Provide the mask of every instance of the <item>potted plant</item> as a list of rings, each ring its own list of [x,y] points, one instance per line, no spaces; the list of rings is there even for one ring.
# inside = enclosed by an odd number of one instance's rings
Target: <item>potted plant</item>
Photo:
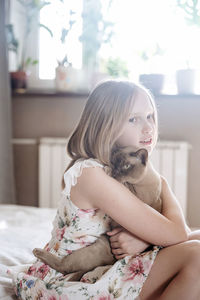
[[[120,58],[119,57],[113,58],[110,57],[106,62],[105,65],[105,70],[108,75],[113,78],[128,78],[129,72],[126,62],[124,61]]]
[[[92,87],[96,86],[98,83],[104,80],[115,78],[124,78],[122,79],[128,78],[129,74],[129,71],[126,62],[119,57],[110,57],[107,59],[101,59],[100,64],[100,72],[96,72],[93,74],[91,83]]]
[[[29,67],[38,63],[38,61],[32,58],[27,55],[27,40],[32,28],[33,23],[36,22],[39,11],[45,6],[50,4],[49,2],[40,0],[39,1],[33,0],[29,1],[23,0],[17,0],[21,6],[23,14],[25,20],[25,24],[24,26],[25,30],[23,40],[19,40],[15,37],[14,28],[13,24],[6,25],[7,38],[8,48],[9,51],[13,51],[16,55],[17,64],[17,68],[15,72],[10,72],[11,81],[11,85],[12,89],[27,89],[27,80],[29,73],[30,75]],[[37,24],[47,30],[50,34],[52,36],[51,30],[43,24]],[[21,43],[21,48],[20,46]]]
[[[164,83],[164,74],[160,73],[152,73],[150,68],[147,67],[147,71],[145,74],[141,74],[139,77],[139,79],[140,83],[146,87],[148,89],[154,94],[160,94],[162,91]],[[162,49],[161,48],[157,42],[155,49],[151,50],[152,49],[147,49],[143,50],[140,54],[140,56],[144,63],[144,67],[146,68],[146,67],[150,61],[153,61],[153,64],[154,66],[159,64],[160,63],[156,61],[156,59],[164,54],[164,50]]]
[[[196,70],[190,67],[189,60],[186,61],[186,66],[188,66],[184,69],[181,69],[176,71],[176,78],[177,90],[179,94],[193,94],[194,92],[195,84]],[[199,0],[177,0],[177,5],[185,14],[185,19],[188,25],[200,27],[200,19]]]
[[[176,71],[176,82],[178,94],[194,94],[195,84],[196,70],[189,67],[189,64],[187,64],[187,68],[185,69],[180,69]]]
[[[69,20],[66,29],[64,26],[61,30],[61,34],[60,41],[62,45],[63,51],[62,51],[64,56],[61,60],[57,59],[58,65],[56,68],[56,73],[55,82],[56,90],[64,92],[65,91],[71,91],[76,90],[77,86],[77,70],[73,68],[72,64],[69,60],[67,54],[68,50],[67,52],[66,42],[68,35],[72,29],[73,26],[76,22],[75,18],[74,20],[74,16],[76,13],[70,9],[69,14]]]

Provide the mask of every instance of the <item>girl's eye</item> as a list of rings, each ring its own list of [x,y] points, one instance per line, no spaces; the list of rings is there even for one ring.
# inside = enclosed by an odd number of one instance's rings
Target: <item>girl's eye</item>
[[[147,119],[153,119],[155,117],[153,116],[155,115],[151,114],[147,116]]]
[[[129,122],[134,123],[137,121],[137,118],[135,117],[132,118],[131,119],[130,117]]]

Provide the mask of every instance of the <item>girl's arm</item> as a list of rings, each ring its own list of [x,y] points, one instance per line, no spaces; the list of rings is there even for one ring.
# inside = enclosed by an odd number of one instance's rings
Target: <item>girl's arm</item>
[[[150,244],[138,238],[123,228],[121,227],[113,230],[107,233],[110,237],[110,240],[113,253],[117,259],[123,258],[127,255],[134,255],[145,250]],[[191,233],[190,229],[187,225],[183,216],[181,207],[167,182],[165,178],[161,176],[162,184],[162,191],[161,195],[164,203],[163,212],[168,218],[171,210],[175,213],[175,210],[178,217],[182,219],[183,225],[186,229],[190,238],[192,239],[193,235],[196,237],[199,232]]]
[[[186,229],[182,218],[176,208],[177,206],[172,204],[167,208],[166,203],[163,208],[166,216],[162,215],[146,204],[145,204],[129,191],[125,186],[109,176],[100,168],[85,168],[78,180],[76,187],[84,198],[87,199],[89,205],[94,208],[99,208],[107,214],[119,224],[130,232],[138,237],[142,240],[146,241],[151,244],[157,245],[166,246],[186,241],[188,237]],[[163,196],[169,195],[168,189],[164,186]]]
[[[191,231],[189,227],[187,226],[182,210],[181,206],[176,197],[172,191],[166,179],[162,176],[161,177],[162,183],[162,187],[161,196],[163,205],[162,209],[162,213],[166,218],[170,219],[172,218],[175,222],[179,222],[185,230],[188,233],[192,232]]]

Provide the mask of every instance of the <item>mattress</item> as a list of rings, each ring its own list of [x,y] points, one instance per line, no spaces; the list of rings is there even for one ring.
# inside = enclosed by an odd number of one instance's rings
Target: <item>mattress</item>
[[[40,208],[27,206],[11,205],[0,205],[0,300],[10,300],[16,299],[13,289],[12,281],[10,277],[7,273],[8,269],[14,270],[23,265],[26,266],[34,262],[35,258],[31,251],[36,247],[44,247],[51,237],[52,223],[56,214],[56,209],[50,208]]]

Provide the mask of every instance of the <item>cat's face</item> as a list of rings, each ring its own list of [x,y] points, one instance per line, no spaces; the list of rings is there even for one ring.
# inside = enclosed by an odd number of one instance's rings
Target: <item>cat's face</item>
[[[146,170],[146,166],[148,159],[148,153],[146,149],[140,149],[136,151],[134,147],[130,146],[126,147],[125,147],[114,150],[111,156],[112,173],[112,177],[119,181],[123,183],[128,182],[134,184],[138,182],[144,177]]]

